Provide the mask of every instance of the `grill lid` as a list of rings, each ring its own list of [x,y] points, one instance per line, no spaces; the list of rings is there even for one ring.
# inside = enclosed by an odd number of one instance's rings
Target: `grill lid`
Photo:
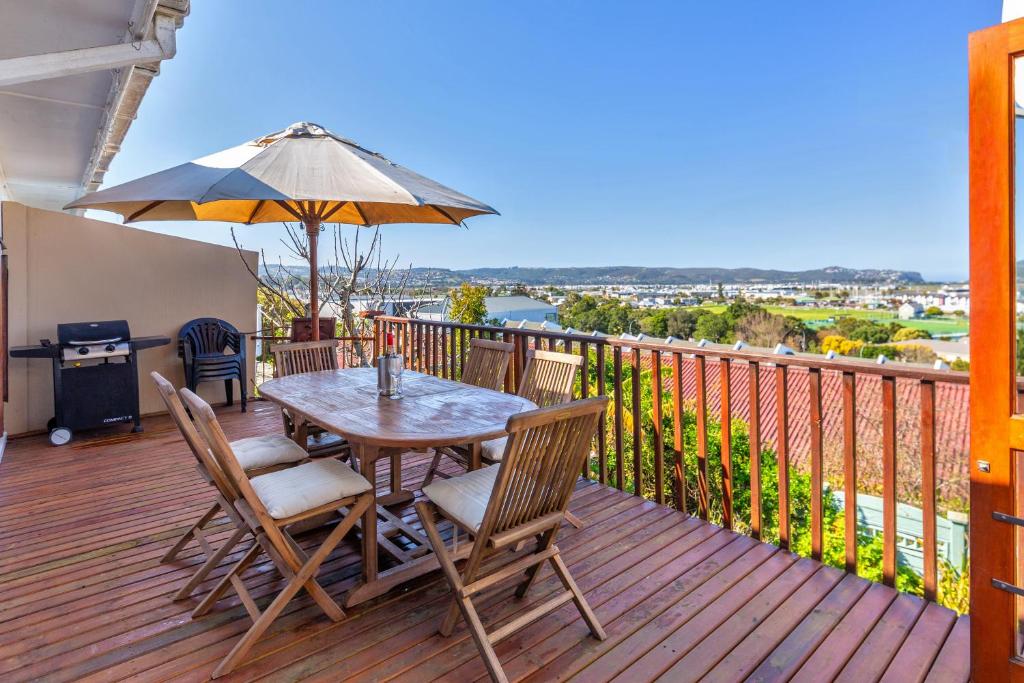
[[[77,346],[126,342],[131,340],[129,327],[126,320],[115,320],[111,321],[85,322],[58,324],[58,343],[63,346]]]

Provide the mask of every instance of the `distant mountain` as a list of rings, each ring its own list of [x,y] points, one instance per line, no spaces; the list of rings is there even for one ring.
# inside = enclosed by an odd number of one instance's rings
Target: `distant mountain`
[[[763,283],[768,284],[802,283],[863,284],[898,283],[923,283],[923,278],[919,272],[882,269],[854,269],[835,266],[801,271],[770,270],[750,268],[672,268],[631,266],[543,268],[513,266],[500,268],[479,268],[459,270],[423,267],[412,269],[411,285],[445,286],[467,281],[486,284],[517,283],[528,285],[574,285],[589,284],[612,285],[663,285]],[[286,266],[285,270],[293,275],[302,276],[307,271],[301,266]],[[277,274],[281,267],[272,265],[271,272]]]

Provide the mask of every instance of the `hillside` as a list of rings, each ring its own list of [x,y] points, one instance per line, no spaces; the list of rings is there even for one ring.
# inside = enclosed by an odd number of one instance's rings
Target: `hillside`
[[[449,286],[466,281],[488,284],[519,283],[530,285],[569,285],[592,284],[615,285],[664,285],[760,283],[774,284],[797,283],[873,284],[878,283],[922,283],[923,279],[919,272],[878,269],[852,269],[835,266],[801,271],[770,270],[750,268],[681,268],[629,266],[546,268],[512,266],[500,268],[479,268],[459,270],[424,267],[412,269],[411,285]],[[300,277],[306,273],[304,267],[290,266],[284,269]]]

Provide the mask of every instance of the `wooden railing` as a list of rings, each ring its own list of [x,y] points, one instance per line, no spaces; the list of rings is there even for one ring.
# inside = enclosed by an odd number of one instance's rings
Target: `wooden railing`
[[[883,500],[882,583],[895,586],[897,573],[897,416],[916,411],[916,464],[920,472],[919,497],[923,520],[924,597],[935,600],[937,587],[936,527],[936,385],[967,385],[969,374],[894,363],[881,364],[843,359],[704,348],[696,344],[677,345],[527,329],[483,326],[379,316],[374,323],[374,356],[379,355],[389,331],[410,369],[458,380],[471,337],[512,341],[516,350],[505,379],[505,391],[516,391],[528,348],[558,350],[588,357],[577,391],[580,398],[607,394],[614,399],[606,427],[595,440],[594,459],[583,473],[604,483],[708,519],[714,506],[717,520],[728,529],[740,527],[760,540],[765,530],[763,499],[767,488],[778,493],[777,543],[786,549],[792,546],[794,514],[810,520],[810,556],[822,560],[824,543],[823,504],[826,484],[824,423],[828,418],[838,436],[829,444],[841,462],[841,483],[845,501],[855,501],[859,483],[858,392],[861,387],[880,392],[880,435],[881,481],[875,483]],[[735,489],[734,452],[736,405],[745,404],[747,454],[761,454],[771,441],[777,463],[777,481],[764,480],[761,457],[749,457],[749,519],[737,520],[734,514]],[[795,426],[810,431],[807,459],[802,465],[810,480],[810,510],[792,510],[790,477],[793,471],[791,437]],[[857,571],[857,508],[846,503],[842,516],[846,570]],[[684,440],[686,414],[693,415],[696,435],[690,451]],[[709,438],[709,424],[718,423],[717,458]],[[805,392],[806,409],[795,410],[797,385]],[[832,414],[824,414],[823,393],[828,382]],[[775,405],[773,424],[765,420],[765,402]],[[653,469],[643,463],[645,443],[653,456]],[[687,471],[687,454],[694,450],[695,473]],[[645,390],[650,392],[650,412],[641,410]],[[716,478],[719,501],[712,501],[711,479]],[[717,389],[717,410],[710,405],[712,383]],[[690,399],[684,389],[684,375],[693,382]],[[898,406],[898,396],[917,398]],[[666,444],[666,427],[671,429],[671,441]],[[736,385],[745,376],[742,395]],[[696,480],[691,493],[686,481]],[[761,388],[773,384],[768,395]]]
[[[262,382],[274,377],[272,361],[272,355],[270,349],[274,344],[289,343],[289,328],[275,327],[269,327],[249,336],[250,340],[260,342],[260,347],[255,359],[255,371],[254,384],[257,388]],[[367,363],[372,361],[374,336],[370,335],[335,337],[339,340],[338,351],[339,367],[344,368],[361,366],[365,357]]]

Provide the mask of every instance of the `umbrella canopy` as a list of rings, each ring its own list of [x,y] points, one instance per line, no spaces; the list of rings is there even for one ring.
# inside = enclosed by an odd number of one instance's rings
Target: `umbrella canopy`
[[[68,204],[65,209],[100,209],[120,214],[126,222],[169,220],[207,220],[250,224],[298,220],[304,223],[310,243],[311,268],[310,281],[314,339],[319,336],[316,242],[321,225],[326,222],[365,225],[396,223],[458,224],[472,216],[498,213],[494,208],[398,165],[384,157],[313,123],[298,122],[281,131],[169,169],[84,196]]]

